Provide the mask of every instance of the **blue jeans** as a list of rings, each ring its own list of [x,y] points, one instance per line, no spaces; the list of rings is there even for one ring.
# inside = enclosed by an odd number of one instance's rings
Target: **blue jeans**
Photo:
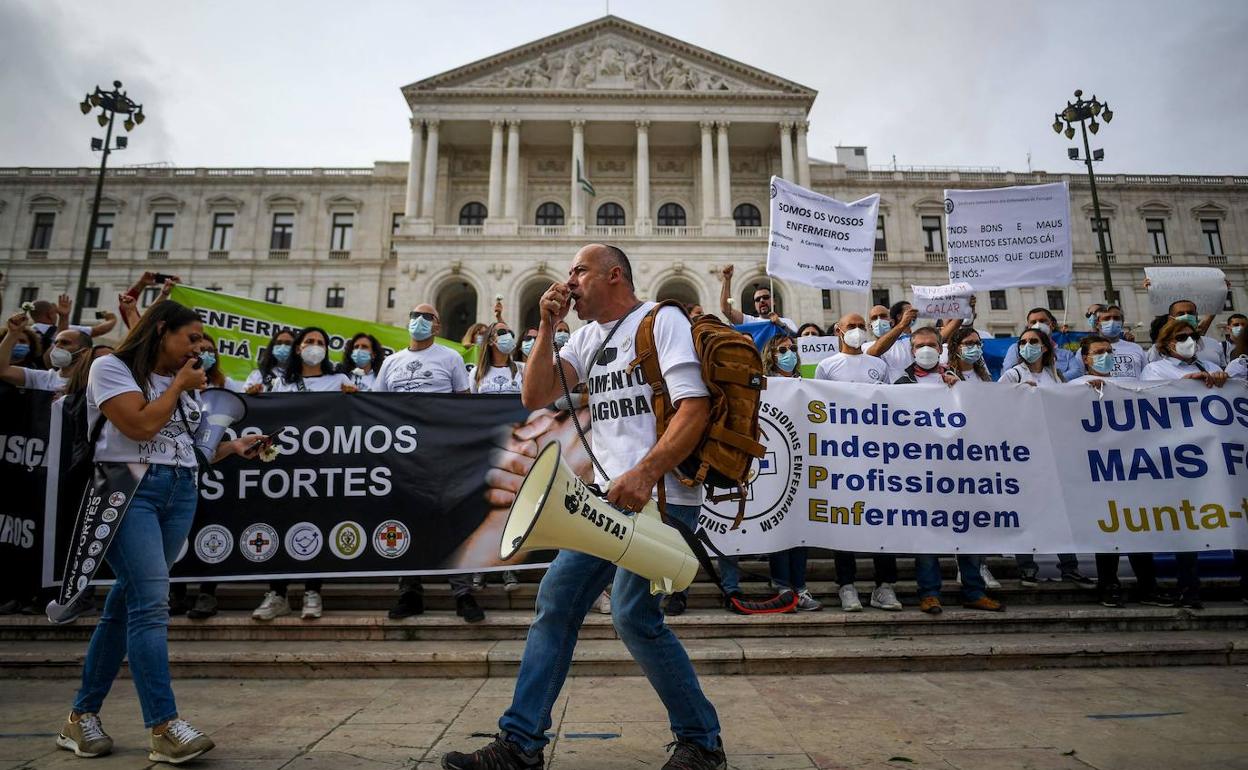
[[[536,616],[530,626],[511,705],[498,722],[501,734],[530,754],[541,750],[549,742],[544,732],[552,726],[551,709],[567,677],[579,629],[592,603],[614,577],[611,599],[614,627],[667,709],[674,735],[709,749],[717,747],[720,728],[715,709],[702,692],[686,650],[664,622],[658,595],[651,595],[649,581],[601,559],[565,549],[558,554],[540,583],[536,604]],[[699,507],[667,504],[669,515],[695,527]]]
[[[771,554],[769,558],[769,564],[772,581],[778,589],[790,589],[797,592],[806,591],[806,573],[808,549],[804,547],[796,547]]]
[[[963,602],[973,602],[986,595],[986,584],[980,572],[980,556],[958,555],[957,562],[961,578],[961,594]],[[917,555],[916,560],[916,577],[920,599],[927,597],[938,597],[942,584],[938,555]]]
[[[167,637],[168,617],[169,569],[189,534],[197,503],[196,470],[164,465],[152,465],[139,485],[105,558],[116,576],[91,639],[84,664],[81,686],[72,709],[80,713],[98,713],[127,655],[145,724],[149,728],[178,716],[169,671]]]

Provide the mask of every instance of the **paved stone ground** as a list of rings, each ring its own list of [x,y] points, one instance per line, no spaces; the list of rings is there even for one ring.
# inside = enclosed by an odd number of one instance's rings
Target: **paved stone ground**
[[[1124,768],[1248,768],[1248,667],[1215,667],[802,676],[727,676],[703,678],[704,686],[720,711],[731,767],[741,770],[796,770],[800,768],[941,768],[945,770],[1074,770]],[[509,700],[514,679],[333,680],[188,680],[175,683],[183,713],[215,738],[218,748],[192,766],[222,770],[332,770],[433,768],[444,749],[480,746]],[[643,678],[572,678],[556,706],[553,749],[546,753],[552,770],[607,770],[661,767],[669,736],[661,705]],[[118,748],[112,757],[82,761],[52,745],[76,683],[66,680],[0,680],[0,768],[147,768],[145,736],[131,682],[119,681],[103,715]]]

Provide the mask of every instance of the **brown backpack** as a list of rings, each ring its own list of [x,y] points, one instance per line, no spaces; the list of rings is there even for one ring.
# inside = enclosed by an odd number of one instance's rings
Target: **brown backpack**
[[[764,455],[764,447],[760,442],[759,413],[762,391],[766,386],[765,370],[759,353],[751,339],[712,315],[702,315],[692,320],[692,334],[695,352],[702,366],[702,378],[709,392],[710,410],[708,422],[695,449],[678,467],[681,483],[690,487],[701,485],[707,486],[709,502],[739,501],[739,511],[731,529],[739,527],[744,517],[750,470],[753,460]],[[675,412],[662,375],[654,335],[654,325],[658,312],[665,307],[675,307],[688,316],[682,305],[671,300],[658,303],[641,321],[636,334],[636,355],[629,369],[640,368],[642,375],[654,392],[652,407],[656,418],[657,434],[661,437]],[[659,484],[659,506],[665,511],[665,489],[661,478]],[[715,489],[726,489],[724,494],[715,494]]]

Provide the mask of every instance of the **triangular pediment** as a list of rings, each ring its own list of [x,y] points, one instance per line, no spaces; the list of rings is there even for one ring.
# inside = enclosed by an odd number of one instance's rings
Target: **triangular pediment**
[[[755,95],[786,96],[814,100],[815,90],[616,17],[609,16],[412,84],[403,89],[409,99],[428,93],[545,92],[597,94],[641,93],[646,94]]]

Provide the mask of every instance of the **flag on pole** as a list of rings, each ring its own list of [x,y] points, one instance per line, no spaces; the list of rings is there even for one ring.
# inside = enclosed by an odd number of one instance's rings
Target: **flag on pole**
[[[596,195],[595,189],[590,181],[583,176],[581,162],[578,158],[577,163],[577,181],[581,188],[592,197]]]

